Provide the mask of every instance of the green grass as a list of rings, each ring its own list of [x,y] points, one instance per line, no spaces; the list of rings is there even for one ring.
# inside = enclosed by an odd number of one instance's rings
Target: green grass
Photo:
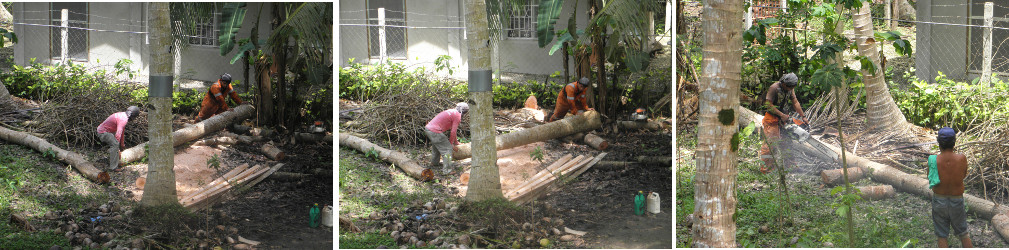
[[[356,220],[357,216],[366,216],[374,212],[395,208],[402,209],[409,208],[419,201],[429,201],[436,197],[445,197],[434,191],[438,184],[419,182],[406,175],[397,168],[372,158],[365,157],[363,153],[347,148],[341,148],[339,166],[340,203],[339,214],[344,215],[351,213],[355,215],[354,223],[365,232],[359,233],[340,234],[340,248],[375,248],[381,245],[393,248],[392,238],[387,235],[378,235],[378,225],[362,220]],[[454,198],[446,198],[447,201],[458,201]]]
[[[848,247],[843,217],[837,216],[832,206],[835,197],[830,196],[829,188],[819,186],[818,177],[805,174],[788,179],[800,178],[807,181],[788,183],[793,206],[792,213],[788,215],[793,221],[791,225],[780,222],[779,216],[784,213],[782,194],[779,188],[777,174],[759,174],[761,163],[756,155],[761,144],[756,134],[741,142],[736,191],[737,204],[736,221],[736,241],[744,247],[823,247],[823,242],[830,242],[836,247]],[[854,213],[855,247],[898,247],[910,240],[915,247],[935,247],[935,237],[932,232],[930,208],[926,199],[898,191],[896,198],[878,201],[860,201],[856,203]],[[692,131],[678,133],[677,149],[680,156],[684,158],[677,166],[676,201],[677,247],[690,247],[692,233],[684,226],[686,217],[694,211],[694,188],[693,177],[696,170],[693,150],[696,146],[696,134]],[[867,179],[854,183],[855,186],[876,185]],[[767,226],[770,230],[766,233],[759,233],[760,226]],[[1003,241],[999,240],[988,247],[1004,246]],[[792,237],[798,237],[797,245],[790,245]],[[952,245],[959,246],[958,241]]]

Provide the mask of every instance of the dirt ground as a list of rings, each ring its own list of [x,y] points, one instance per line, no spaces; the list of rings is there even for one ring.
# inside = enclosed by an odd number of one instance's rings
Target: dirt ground
[[[317,203],[322,207],[333,204],[333,174],[332,169],[333,149],[331,144],[293,144],[280,142],[287,138],[272,135],[271,139],[288,155],[283,161],[272,161],[260,154],[258,148],[262,142],[247,145],[219,146],[215,147],[186,145],[176,148],[175,167],[178,193],[180,197],[207,184],[241,164],[274,166],[277,162],[286,164],[277,171],[294,173],[311,174],[309,178],[293,181],[282,181],[268,178],[247,190],[239,191],[235,198],[215,204],[210,208],[200,212],[212,215],[206,225],[217,224],[238,228],[238,235],[248,239],[261,242],[257,249],[330,249],[333,245],[333,229],[323,226],[311,229],[308,225],[308,211],[313,204]],[[123,190],[126,198],[138,200],[142,197],[142,186],[138,186],[137,178],[146,176],[147,163],[128,165],[124,171],[111,174],[114,184]],[[207,160],[214,155],[219,155],[220,168],[215,169],[208,167]],[[196,231],[205,225],[189,225]],[[180,125],[186,118],[177,118],[175,122]],[[203,137],[212,137],[220,132]]]
[[[572,182],[539,199],[535,204],[552,208],[552,213],[567,221],[570,229],[589,232],[583,238],[586,244],[575,247],[598,248],[669,248],[673,247],[672,192],[672,173],[670,167],[641,167],[610,170],[591,169]],[[582,144],[568,143],[555,139],[500,152],[498,161],[502,183],[502,189],[506,191],[527,179],[565,154],[580,155],[595,155],[601,152]],[[668,156],[672,153],[671,135],[654,132],[627,132],[614,136],[599,134],[611,143],[604,161],[630,161],[639,156]],[[660,196],[661,214],[633,215],[633,197],[638,191],[657,192]],[[543,147],[544,159],[542,164],[530,158],[529,153],[537,146]],[[455,180],[446,185],[458,188],[460,197],[465,196],[465,185],[459,182],[459,178],[449,178]],[[464,168],[468,168],[469,161],[458,161]],[[429,153],[423,157],[423,162],[429,162]]]

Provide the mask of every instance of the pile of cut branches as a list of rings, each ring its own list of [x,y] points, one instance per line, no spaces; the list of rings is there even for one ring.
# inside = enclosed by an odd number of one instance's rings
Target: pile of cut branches
[[[1001,195],[1009,194],[1009,116],[1001,115],[957,135],[957,150],[968,158],[969,166],[965,184],[974,185]]]
[[[131,102],[130,88],[104,86],[76,92],[59,95],[41,104],[41,111],[33,123],[29,123],[28,130],[32,132],[44,134],[47,140],[54,143],[60,142],[77,147],[89,147],[102,144],[96,134],[97,127],[110,115],[117,112],[123,112],[131,105],[136,105]],[[124,134],[124,139],[127,146],[135,145],[147,141],[147,125],[146,112],[141,112],[140,116],[130,120]]]
[[[426,124],[439,113],[447,109],[454,108],[456,103],[461,101],[452,98],[451,85],[440,82],[434,82],[424,79],[407,84],[392,85],[389,90],[381,93],[362,104],[361,110],[356,113],[358,117],[354,121],[358,125],[352,126],[354,131],[365,134],[375,141],[384,141],[390,143],[413,145],[425,144],[427,140],[424,132]],[[468,134],[468,116],[464,115],[457,135],[463,137]]]

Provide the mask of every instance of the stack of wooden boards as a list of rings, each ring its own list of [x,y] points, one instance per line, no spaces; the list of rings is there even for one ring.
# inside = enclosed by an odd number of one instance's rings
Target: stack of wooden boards
[[[505,194],[505,198],[517,204],[522,204],[534,200],[547,193],[550,187],[561,178],[568,180],[573,179],[586,171],[608,154],[604,152],[594,157],[590,156],[578,156],[574,158],[569,154],[563,156],[543,170],[513,190]]]
[[[260,165],[256,165],[250,168],[247,164],[242,164],[227,173],[201,188],[184,195],[180,201],[185,208],[195,211],[209,207],[216,202],[221,201],[229,195],[229,191],[236,187],[250,187],[260,182],[281,168],[284,164],[276,164],[273,168]]]

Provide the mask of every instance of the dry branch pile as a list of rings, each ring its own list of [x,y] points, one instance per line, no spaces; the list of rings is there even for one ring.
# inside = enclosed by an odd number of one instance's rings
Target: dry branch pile
[[[957,136],[957,150],[968,158],[969,165],[967,177],[965,183],[974,184],[987,190],[991,190],[999,194],[1009,194],[1009,156],[1009,116],[999,116],[983,123]]]
[[[451,98],[451,85],[438,82],[432,82],[425,79],[410,84],[394,85],[387,91],[362,104],[362,109],[357,114],[356,122],[361,125],[354,128],[355,132],[366,134],[376,141],[384,141],[397,144],[416,145],[426,143],[427,139],[424,133],[425,125],[439,113],[447,109],[454,108],[458,100]],[[462,137],[468,137],[468,116],[464,114],[457,136]]]
[[[88,147],[100,144],[96,132],[98,126],[111,114],[125,111],[131,104],[130,88],[126,87],[107,88],[103,87],[97,87],[86,91],[80,91],[51,99],[41,105],[41,112],[28,127],[28,131],[47,135],[46,139],[53,142],[61,142],[80,147]],[[131,119],[126,128],[124,139],[127,147],[147,141],[147,125],[146,112],[141,112],[138,118]]]

